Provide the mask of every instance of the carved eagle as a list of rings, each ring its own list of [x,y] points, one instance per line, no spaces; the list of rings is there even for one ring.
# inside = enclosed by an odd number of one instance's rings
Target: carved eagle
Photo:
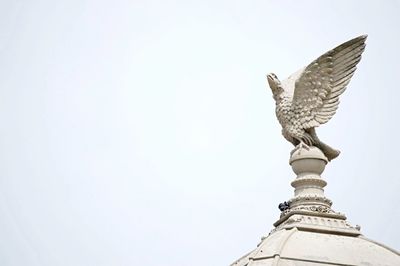
[[[318,139],[315,130],[316,127],[329,121],[333,116],[338,108],[339,102],[339,96],[344,92],[352,77],[356,69],[356,65],[360,62],[362,54],[365,48],[365,41],[368,35],[363,35],[346,42],[327,52],[315,60],[306,67],[294,73],[285,80],[281,82],[275,74],[271,73],[267,75],[268,82],[276,102],[276,115],[282,127],[282,133],[285,138],[294,145],[298,147],[303,147],[316,146],[323,152],[329,161],[335,158],[339,155],[340,151],[332,148]]]

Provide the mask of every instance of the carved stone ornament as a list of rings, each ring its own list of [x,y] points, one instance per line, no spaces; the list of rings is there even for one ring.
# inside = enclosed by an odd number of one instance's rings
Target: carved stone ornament
[[[255,249],[235,261],[231,266],[268,266],[345,265],[400,265],[400,253],[363,236],[358,225],[354,226],[347,222],[346,215],[332,210],[332,201],[325,196],[324,191],[327,183],[321,176],[328,162],[338,156],[339,152],[320,141],[315,132],[315,127],[327,122],[335,113],[339,104],[339,96],[343,93],[353,74],[364,50],[366,36],[360,36],[349,41],[326,53],[301,70],[290,76],[287,80],[280,82],[275,74],[269,74],[268,79],[276,104],[276,114],[282,127],[282,133],[286,139],[295,145],[295,149],[291,153],[289,163],[297,177],[291,183],[295,193],[291,199],[281,202],[278,206],[280,213],[279,219],[273,224],[275,228],[267,235],[263,237]]]
[[[328,207],[319,205],[312,205],[310,206],[300,206],[292,208],[287,209],[281,213],[280,217],[287,215],[292,212],[304,211],[309,212],[316,213],[321,214],[319,213],[334,214],[339,214]]]
[[[322,151],[316,147],[303,147],[297,148],[291,152],[291,156],[289,162],[294,172],[298,177],[290,184],[295,188],[294,197],[287,201],[285,201],[284,208],[280,205],[281,214],[279,220],[274,223],[275,228],[271,233],[281,229],[287,229],[295,227],[299,229],[304,230],[327,232],[334,232],[349,235],[361,235],[360,231],[348,223],[344,214],[334,211],[331,207],[333,202],[324,195],[324,188],[328,183],[320,177],[324,170],[328,160]]]
[[[274,228],[269,234],[271,234],[279,230],[284,229],[290,229],[295,227],[299,229],[299,230],[323,232],[333,232],[346,235],[361,235],[359,227],[350,225],[346,220],[339,218],[325,217],[304,215],[296,214],[287,219]]]
[[[314,128],[329,121],[333,116],[338,108],[339,102],[339,96],[344,92],[352,77],[360,60],[365,47],[365,41],[367,36],[363,35],[346,42],[320,56],[306,67],[301,69],[290,76],[285,80],[281,82],[276,75],[272,73],[267,75],[268,82],[276,102],[276,113],[278,120],[282,127],[282,134],[287,140],[296,146],[316,146],[321,150],[329,161],[337,157],[340,152],[319,140]]]

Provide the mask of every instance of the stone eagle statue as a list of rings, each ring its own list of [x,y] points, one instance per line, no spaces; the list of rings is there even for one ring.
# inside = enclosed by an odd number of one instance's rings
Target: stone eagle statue
[[[275,74],[271,73],[267,75],[268,82],[276,102],[276,115],[282,127],[282,133],[285,138],[298,148],[309,148],[309,146],[316,146],[323,152],[329,161],[335,158],[339,155],[340,151],[336,150],[319,140],[314,128],[329,121],[333,116],[338,108],[339,102],[339,96],[344,92],[352,77],[360,60],[365,47],[365,41],[368,35],[363,35],[346,42],[327,52],[315,60],[306,67],[298,71],[285,80],[281,82]]]

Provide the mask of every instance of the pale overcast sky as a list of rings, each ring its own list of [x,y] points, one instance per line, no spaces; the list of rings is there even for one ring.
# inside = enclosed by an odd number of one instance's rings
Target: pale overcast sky
[[[400,1],[122,1],[79,0],[69,1],[16,1],[1,1],[0,11],[0,266],[113,266],[117,265],[182,266],[227,265],[254,248],[262,236],[268,234],[279,217],[278,203],[290,198],[294,192],[289,183],[295,178],[287,162],[292,145],[283,140],[274,112],[274,102],[266,81],[266,74],[272,71],[283,79],[336,45],[362,34],[369,34],[363,58],[334,118],[317,130],[321,139],[342,151],[340,157],[327,166],[324,177],[328,182],[326,194],[334,203],[333,208],[346,214],[352,225],[360,224],[363,235],[400,250],[399,208],[400,196],[399,90]]]

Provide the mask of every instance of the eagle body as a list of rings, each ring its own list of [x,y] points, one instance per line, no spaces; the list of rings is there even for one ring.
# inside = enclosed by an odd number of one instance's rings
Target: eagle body
[[[356,66],[361,59],[361,55],[365,47],[365,41],[367,36],[364,35],[353,39],[338,46],[319,57],[306,67],[298,71],[282,82],[272,73],[267,76],[269,85],[273,93],[273,97],[276,102],[276,115],[278,120],[282,127],[282,133],[286,140],[296,146],[300,145],[305,146],[316,146],[323,152],[329,161],[337,157],[340,152],[319,140],[314,128],[329,121],[336,112],[339,104],[339,97],[344,91],[354,73]]]

